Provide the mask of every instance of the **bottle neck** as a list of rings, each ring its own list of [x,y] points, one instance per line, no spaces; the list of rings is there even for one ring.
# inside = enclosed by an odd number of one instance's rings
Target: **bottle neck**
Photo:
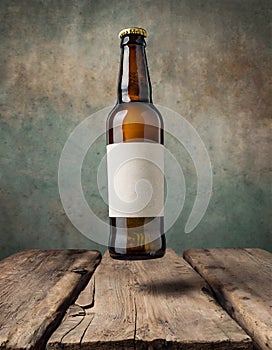
[[[152,97],[151,86],[146,57],[145,48],[145,41],[143,37],[138,35],[130,35],[122,38],[121,45],[121,57],[118,88],[118,103],[125,103],[135,101],[152,103]]]

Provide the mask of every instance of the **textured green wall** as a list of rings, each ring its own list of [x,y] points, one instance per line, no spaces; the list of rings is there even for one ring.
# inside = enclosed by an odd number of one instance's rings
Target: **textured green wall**
[[[116,34],[124,27],[136,25],[146,28],[149,34],[147,51],[155,103],[169,107],[184,116],[197,130],[209,152],[213,168],[214,182],[211,202],[204,218],[192,233],[184,234],[184,227],[193,204],[196,184],[195,171],[185,151],[169,136],[166,141],[182,165],[189,192],[182,214],[167,236],[169,245],[179,252],[188,247],[262,247],[272,251],[271,212],[271,138],[272,86],[271,82],[272,4],[269,0],[245,0],[117,1],[68,1],[0,0],[0,40],[1,64],[0,68],[1,142],[1,193],[0,258],[24,248],[89,248],[104,249],[86,238],[73,227],[63,210],[58,193],[57,175],[59,158],[66,139],[77,124],[91,114],[107,106],[114,105],[116,96],[116,84],[119,60],[119,40]],[[103,136],[88,153],[83,169],[83,184],[87,198],[94,211],[102,218],[107,216],[107,208],[96,191],[96,168],[105,152]]]

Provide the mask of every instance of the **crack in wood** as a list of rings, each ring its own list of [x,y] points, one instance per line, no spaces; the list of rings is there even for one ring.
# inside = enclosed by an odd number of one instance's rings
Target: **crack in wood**
[[[70,328],[66,333],[64,333],[60,340],[59,344],[62,344],[65,337],[77,327],[78,327],[83,320],[85,318],[82,318],[79,322],[79,323],[75,325],[76,326]]]
[[[95,277],[94,275],[92,280],[93,280],[92,298],[92,301],[88,307],[89,308],[90,308],[94,307],[95,301]]]
[[[86,314],[85,310],[81,308],[83,313],[83,315],[79,313],[75,314],[70,314],[70,312],[69,312],[72,309],[70,308],[68,309],[68,313],[67,318],[64,318],[63,321],[64,323],[68,317],[74,317],[83,316],[79,322],[80,323],[75,324],[74,328],[73,326],[65,333],[64,333],[59,342],[59,344],[62,344],[65,337],[76,328],[82,323],[86,315]]]
[[[135,316],[134,323],[134,343],[133,341],[134,350],[136,350],[136,341],[137,325],[137,308],[135,296],[134,297],[133,299],[134,303],[134,318]]]
[[[86,268],[75,268],[77,269],[73,269],[72,272],[77,273],[83,275],[87,273],[88,271],[87,272]]]
[[[83,331],[81,337],[80,336],[79,347],[81,348],[83,340],[83,339],[85,335],[93,320],[94,316],[94,314],[91,318],[91,319]]]

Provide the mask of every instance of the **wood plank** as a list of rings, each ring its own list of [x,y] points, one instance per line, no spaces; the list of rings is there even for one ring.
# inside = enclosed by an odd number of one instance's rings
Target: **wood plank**
[[[206,282],[179,256],[172,251],[168,255],[167,259],[155,260],[146,263],[142,261],[135,264],[136,267],[135,276],[139,285],[139,290],[136,303],[137,309],[137,326],[136,339],[139,349],[143,343],[147,343],[155,348],[159,348],[167,344],[172,349],[192,349],[192,344],[194,349],[247,349],[251,348],[251,342],[249,338],[241,329],[215,301],[212,296]]]
[[[40,349],[44,348],[48,339],[54,330],[56,329],[70,304],[74,302],[82,289],[86,286],[101,258],[100,253],[96,251],[76,250],[26,250],[13,255],[5,259],[0,262],[0,343],[1,349]]]
[[[218,299],[222,305],[229,313],[246,331],[253,338],[256,348],[266,350],[272,350],[272,254],[264,250],[258,249],[216,249],[202,250],[192,249],[184,252],[184,257],[205,279],[214,291]]]
[[[166,256],[161,259],[145,261],[120,261],[111,259],[107,252],[104,256],[93,277],[95,294],[93,307],[85,309],[85,316],[81,319],[67,316],[48,342],[47,349],[149,349],[182,349],[186,350],[203,349],[229,349],[253,349],[251,340],[240,327],[214,300],[207,284],[189,265],[184,259],[168,248]]]

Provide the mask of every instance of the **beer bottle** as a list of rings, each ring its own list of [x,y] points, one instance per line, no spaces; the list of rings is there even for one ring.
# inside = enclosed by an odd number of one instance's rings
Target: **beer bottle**
[[[148,69],[145,48],[146,30],[137,27],[122,30],[119,34],[121,41],[121,57],[118,87],[118,98],[117,103],[109,115],[107,121],[107,157],[108,191],[110,226],[109,251],[112,258],[121,259],[149,259],[162,257],[165,253],[164,216],[164,176],[163,172],[164,156],[164,136],[162,116],[152,103],[151,84]]]

